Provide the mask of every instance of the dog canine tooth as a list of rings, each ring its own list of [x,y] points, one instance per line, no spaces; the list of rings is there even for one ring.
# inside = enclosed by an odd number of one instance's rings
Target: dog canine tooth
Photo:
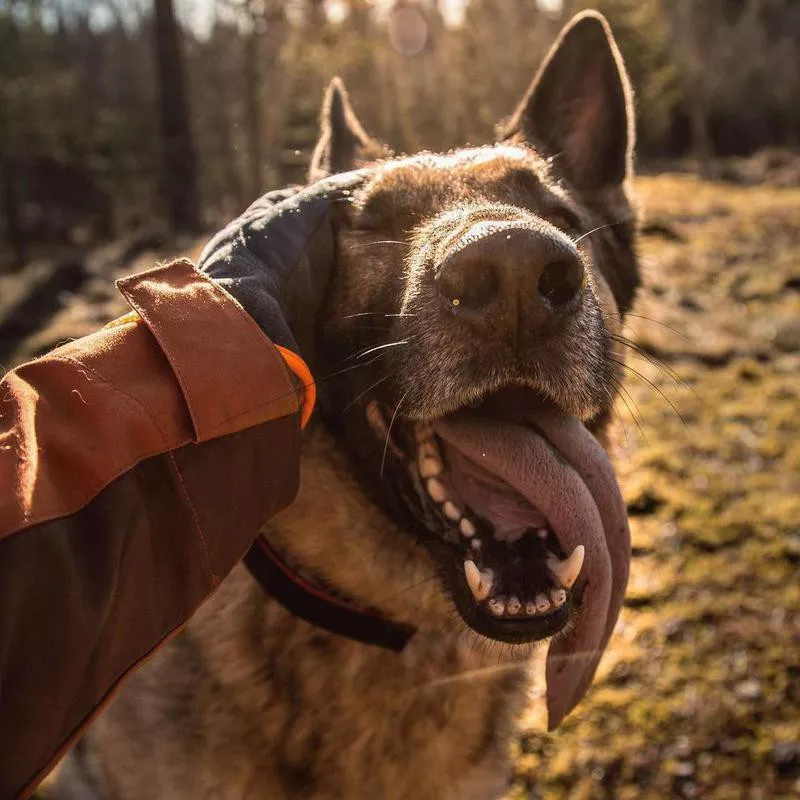
[[[515,543],[523,537],[525,533],[525,529],[520,529],[518,530],[511,531],[506,534],[505,541],[510,544]]]
[[[441,482],[434,478],[428,480],[426,485],[428,493],[433,500],[438,503],[445,501],[447,496],[445,488]]]
[[[472,559],[464,561],[464,569],[466,580],[473,595],[478,602],[487,598],[492,585],[484,583],[480,572]]]
[[[550,608],[550,603],[547,597],[542,593],[538,593],[535,597],[535,604],[537,612],[542,613],[548,611]]]
[[[494,582],[494,573],[490,568],[479,571],[480,587],[479,597],[476,593],[476,599],[481,601],[487,598],[491,592]],[[474,562],[470,561],[465,563],[465,571],[466,569],[466,563],[470,563],[474,565]]]
[[[445,516],[449,519],[455,521],[460,519],[461,513],[457,506],[453,502],[448,500],[444,504],[442,510]]]
[[[562,606],[566,600],[566,591],[563,589],[556,589],[551,591],[551,598],[555,607],[557,608]]]
[[[473,538],[470,543],[472,548],[472,549],[477,551],[481,550],[482,546],[482,541],[478,538]]]
[[[518,614],[521,608],[521,604],[519,600],[516,596],[511,596],[508,600],[506,606],[506,610],[508,614],[513,616]]]
[[[489,601],[489,609],[492,614],[497,617],[502,616],[505,610],[505,604],[504,600],[501,595],[497,597],[493,598]]]
[[[546,563],[549,570],[558,580],[565,589],[570,589],[575,582],[579,574],[583,564],[585,555],[585,547],[582,545],[578,545],[567,559],[562,561],[555,557],[547,557]]]
[[[525,605],[525,612],[527,616],[532,616],[536,614],[536,606],[534,602],[528,601]]]
[[[467,517],[462,517],[459,523],[459,528],[462,535],[468,538],[472,538],[478,532],[475,526]]]
[[[547,528],[539,528],[536,532],[538,537],[543,540],[547,539],[549,532]]]

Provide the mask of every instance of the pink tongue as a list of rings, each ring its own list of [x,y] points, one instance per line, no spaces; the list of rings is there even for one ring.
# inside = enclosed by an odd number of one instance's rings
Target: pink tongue
[[[630,551],[624,507],[608,459],[602,449],[579,421],[554,410],[535,417],[551,441],[520,425],[463,412],[441,420],[436,425],[437,434],[460,453],[511,486],[546,517],[567,555],[580,543],[586,547],[585,565],[572,591],[580,598],[581,612],[568,632],[551,643],[547,660],[547,697],[550,729],[554,728],[585,694],[616,619],[627,579],[627,566]],[[559,443],[556,451],[550,441]]]
[[[492,521],[496,533],[502,534],[507,532],[548,526],[547,519],[539,510],[526,501],[506,483],[490,472],[481,467],[454,447],[444,442],[448,471],[452,487],[464,502],[476,515]]]

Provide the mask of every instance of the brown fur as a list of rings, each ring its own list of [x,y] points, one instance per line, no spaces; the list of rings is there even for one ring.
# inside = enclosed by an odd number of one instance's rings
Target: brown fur
[[[301,492],[292,507],[269,523],[267,537],[297,571],[395,619],[411,622],[420,630],[400,655],[331,635],[292,616],[265,594],[242,567],[237,568],[181,635],[132,678],[69,759],[55,793],[61,798],[174,798],[491,798],[502,794],[509,768],[509,746],[530,685],[525,646],[499,646],[464,627],[429,552],[418,544],[395,505],[400,471],[367,423],[366,404],[375,399],[397,412],[399,425],[439,416],[505,383],[522,383],[563,403],[603,439],[618,378],[611,339],[638,283],[633,243],[633,214],[624,188],[628,172],[611,180],[584,149],[605,146],[580,135],[557,160],[548,129],[560,136],[567,126],[536,127],[536,114],[558,114],[558,108],[531,107],[532,92],[512,119],[508,144],[376,163],[366,187],[336,211],[340,256],[314,341],[304,347],[316,376],[329,374],[355,353],[406,339],[408,344],[376,351],[374,362],[321,384],[318,422],[303,444]],[[431,306],[429,280],[443,239],[477,214],[535,220],[576,238],[597,227],[578,246],[589,280],[584,302],[570,325],[551,342],[518,340],[515,350],[500,341],[485,349],[476,338],[460,335]],[[610,113],[597,130],[609,130],[623,164],[630,163],[629,89],[623,74],[611,91],[623,104],[619,120],[602,100],[610,63],[621,66],[614,46],[599,72],[582,56],[592,89],[586,114]],[[312,170],[342,169],[341,152],[357,157],[350,145],[364,136],[338,130],[355,119],[338,86]],[[569,29],[574,53],[586,53],[585,39],[597,47],[599,17],[589,16]],[[569,52],[553,61],[571,75]],[[326,151],[332,141],[346,143],[338,155]],[[561,92],[551,92],[559,103],[575,107]]]

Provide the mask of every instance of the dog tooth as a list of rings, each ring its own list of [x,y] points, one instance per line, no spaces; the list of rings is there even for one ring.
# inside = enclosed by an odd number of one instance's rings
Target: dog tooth
[[[436,502],[443,502],[447,496],[446,491],[442,483],[434,478],[432,478],[427,481],[427,491],[431,498]]]
[[[501,596],[493,598],[489,601],[489,610],[494,616],[498,617],[502,616],[505,610],[505,603],[503,598]]]
[[[480,585],[481,583],[480,572],[473,560],[465,560],[463,566],[466,579],[469,587],[475,597],[477,598],[480,591]]]
[[[420,475],[424,478],[431,478],[440,475],[443,470],[443,465],[437,458],[430,456],[426,456],[421,459],[420,468]]]
[[[548,537],[549,533],[548,529],[546,528],[540,528],[538,529],[537,530],[537,535],[540,539],[544,540]]]
[[[542,593],[538,593],[535,597],[535,602],[536,610],[540,613],[547,612],[550,608],[550,603],[547,597]]]
[[[481,550],[482,546],[482,541],[478,538],[473,538],[470,543],[472,549],[477,551]]]
[[[548,557],[545,561],[550,572],[557,578],[564,588],[569,589],[575,582],[579,574],[583,564],[585,553],[585,547],[582,545],[578,545],[567,559],[562,561],[555,557]]]
[[[442,509],[445,516],[449,519],[454,521],[460,519],[461,513],[457,506],[453,502],[448,500],[444,504]]]
[[[525,533],[525,529],[519,529],[515,530],[509,531],[506,535],[505,541],[510,544],[516,542],[522,538]]]
[[[488,568],[480,571],[481,590],[482,594],[481,600],[486,598],[491,592],[494,582],[494,574],[492,570]]]
[[[420,451],[423,456],[434,458],[441,462],[441,455],[437,444],[434,438],[431,438],[420,443],[419,446]]]
[[[528,601],[525,605],[525,611],[528,616],[532,616],[536,614],[536,606],[534,602]]]
[[[565,603],[566,599],[566,591],[563,589],[556,589],[551,591],[551,598],[556,608],[561,607]]]
[[[514,615],[518,614],[521,608],[521,604],[519,600],[516,596],[511,596],[508,601],[506,606],[506,610],[509,615]]]
[[[466,579],[475,599],[479,602],[485,600],[488,596],[491,589],[491,584],[484,583],[480,572],[475,564],[473,560],[465,560],[464,564],[464,568]]]
[[[475,526],[472,521],[465,517],[462,517],[459,523],[459,528],[462,535],[468,538],[474,537],[477,531]]]

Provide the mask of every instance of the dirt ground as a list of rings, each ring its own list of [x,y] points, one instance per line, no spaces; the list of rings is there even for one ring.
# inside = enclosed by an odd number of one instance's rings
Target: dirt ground
[[[637,181],[647,220],[642,246],[646,285],[630,319],[628,333],[633,341],[626,391],[619,404],[618,468],[632,520],[634,560],[626,607],[590,695],[556,734],[542,734],[541,702],[533,697],[525,732],[516,747],[516,783],[507,798],[775,798],[800,796],[800,327],[800,189],[711,183],[688,175],[666,174]],[[109,280],[181,251],[196,255],[202,242],[186,240],[158,250],[143,245],[125,259],[119,245],[94,256],[77,292],[64,291],[46,327],[31,330],[23,313],[16,328],[7,324],[31,280],[48,281],[46,269],[0,280],[0,358],[6,367],[65,339],[85,333],[124,310]]]

